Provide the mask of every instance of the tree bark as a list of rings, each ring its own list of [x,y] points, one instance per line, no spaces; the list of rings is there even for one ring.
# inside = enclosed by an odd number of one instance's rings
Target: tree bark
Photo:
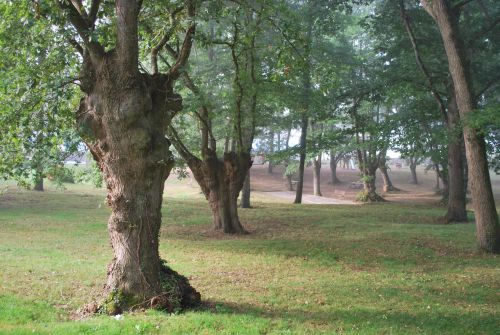
[[[366,167],[361,169],[363,176],[363,182],[364,190],[361,196],[358,197],[359,200],[365,202],[381,202],[386,200],[380,196],[376,191],[376,184],[375,186],[376,178],[376,168]]]
[[[331,180],[331,184],[339,184],[342,182],[338,179],[337,174],[337,166],[340,159],[340,157],[335,155],[335,152],[332,150],[330,150],[330,164]]]
[[[384,184],[383,188],[383,192],[386,192],[399,191],[399,189],[393,186],[392,182],[388,174],[387,161],[386,162],[385,152],[381,157],[379,163],[379,169],[381,172]]]
[[[273,174],[273,165],[272,156],[274,153],[274,131],[272,130],[270,131],[269,140],[269,153],[270,153],[268,161],[268,171],[267,169],[268,174]]]
[[[43,192],[44,190],[44,184],[43,175],[37,174],[35,177],[34,185],[33,189],[34,191],[38,191]]]
[[[357,148],[358,163],[359,169],[362,175],[362,178],[364,189],[362,193],[358,195],[358,201],[367,202],[381,202],[386,200],[376,193],[376,171],[379,166],[379,155],[375,160],[371,161],[365,153],[361,150]]]
[[[181,97],[173,92],[173,86],[176,76],[160,74],[150,75],[138,72],[137,20],[139,5],[134,1],[116,0],[117,28],[117,48],[101,55],[85,53],[81,76],[81,87],[86,96],[81,101],[77,117],[78,129],[103,173],[107,186],[107,202],[111,209],[111,215],[108,221],[108,229],[114,257],[108,267],[107,280],[104,290],[106,297],[99,309],[102,313],[117,314],[133,308],[157,308],[172,311],[178,308],[193,306],[200,302],[200,295],[189,284],[187,279],[168,268],[161,259],[158,251],[164,183],[173,165],[173,158],[169,149],[170,143],[165,137],[165,130],[174,114],[182,108]]]
[[[448,152],[448,187],[447,210],[445,217],[446,223],[455,222],[467,222],[466,199],[466,190],[463,158],[465,158],[462,151],[463,145],[463,136],[460,130],[460,120],[454,92],[454,89],[450,91],[447,112],[447,123],[449,135]]]
[[[410,171],[410,179],[409,183],[414,184],[418,184],[417,171],[416,173],[417,164],[417,160],[412,158],[410,158],[410,165],[409,163]]]
[[[318,156],[313,159],[313,187],[314,195],[317,196],[322,196],[320,184],[321,180],[321,154],[318,155]]]
[[[243,186],[241,193],[241,197],[240,204],[241,208],[251,208],[250,198],[251,194],[251,187],[250,180],[251,178],[250,174],[250,170],[248,170]]]
[[[237,201],[240,191],[241,191],[252,162],[249,154],[243,153],[238,154],[234,152],[224,153],[222,159],[218,158],[216,153],[210,149],[206,149],[204,161],[192,156],[187,162],[194,176],[201,188],[206,198],[209,202],[213,218],[214,229],[221,230],[225,233],[232,234],[243,234],[247,233],[239,219]]]
[[[465,123],[463,131],[466,150],[469,177],[473,199],[473,205],[475,213],[477,240],[479,248],[488,252],[500,253],[500,227],[492,190],[489,172],[484,139],[477,130],[469,124]],[[442,37],[449,64],[449,71],[453,80],[457,103],[461,119],[465,120],[474,110],[472,83],[468,61],[459,32],[457,15],[454,15],[450,1],[442,0],[436,0],[430,1],[422,0],[423,6],[436,22]]]
[[[303,188],[304,176],[305,167],[306,153],[307,148],[306,147],[307,132],[308,124],[308,116],[304,113],[301,120],[301,126],[300,149],[300,155],[298,175],[298,179],[295,199],[294,202],[296,204],[300,204],[302,201]]]

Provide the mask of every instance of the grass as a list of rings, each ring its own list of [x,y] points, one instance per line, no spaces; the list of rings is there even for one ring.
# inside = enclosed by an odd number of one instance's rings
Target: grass
[[[66,191],[49,190],[43,194],[9,189],[0,199],[0,334],[469,334],[500,334],[500,257],[476,252],[474,224],[440,225],[434,224],[444,213],[443,208],[424,205],[406,205],[391,203],[357,206],[293,205],[263,202],[264,198],[257,197],[254,209],[241,210],[241,219],[252,234],[243,237],[225,236],[212,232],[208,205],[195,188],[172,179],[167,186],[161,242],[161,254],[175,270],[189,277],[209,307],[176,315],[154,312],[125,314],[123,321],[102,315],[82,321],[71,321],[71,312],[97,296],[105,280],[107,264],[112,256],[106,230],[106,221],[110,211],[104,204],[104,192],[80,185],[71,185]]]

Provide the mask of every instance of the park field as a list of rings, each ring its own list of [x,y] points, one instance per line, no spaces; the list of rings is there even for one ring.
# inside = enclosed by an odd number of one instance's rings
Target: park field
[[[193,185],[170,178],[167,183],[164,207],[164,222],[161,234],[161,254],[174,269],[190,278],[192,285],[201,293],[204,305],[197,310],[174,314],[152,311],[125,314],[121,320],[103,315],[81,320],[74,320],[74,312],[84,304],[98,298],[106,276],[106,265],[113,258],[105,227],[109,211],[104,202],[104,191],[81,185],[68,185],[65,191],[50,187],[43,193],[23,191],[11,186],[0,197],[0,334],[332,334],[500,334],[500,257],[479,253],[475,246],[475,228],[473,224],[440,225],[443,207],[426,203],[387,203],[363,205],[294,205],[270,201],[262,194],[256,194],[253,200],[254,208],[240,210],[241,221],[251,233],[245,236],[227,236],[211,231],[211,217],[207,203]]]

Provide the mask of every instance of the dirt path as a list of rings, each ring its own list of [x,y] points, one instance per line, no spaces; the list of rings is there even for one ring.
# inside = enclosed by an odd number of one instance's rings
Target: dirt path
[[[323,204],[328,205],[332,204],[339,205],[353,205],[357,203],[349,200],[343,200],[325,197],[316,196],[308,194],[303,194],[302,203],[305,204]],[[272,191],[270,192],[258,192],[264,195],[282,199],[289,201],[291,204],[295,198],[295,192],[287,191]]]
[[[382,193],[382,177],[377,173],[377,190],[389,201],[408,203],[426,203],[435,204],[440,200],[440,196],[436,195],[435,190],[435,174],[431,172],[425,173],[422,168],[418,170],[419,185],[410,184],[409,181],[410,172],[408,168],[397,169],[393,168],[389,173],[395,186],[401,189],[401,192]],[[338,168],[338,176],[342,183],[334,185],[330,183],[330,173],[329,168],[322,168],[321,173],[321,191],[324,197],[316,197],[312,195],[313,191],[313,179],[311,167],[307,167],[305,172],[304,187],[304,203],[345,204],[353,204],[357,194],[361,190],[350,188],[351,182],[357,182],[360,178],[359,171],[355,170],[346,170]],[[276,199],[282,199],[293,202],[295,196],[293,192],[286,191],[285,184],[282,172],[282,167],[276,166],[273,174],[267,173],[267,165],[256,165],[251,167],[251,185],[252,191],[261,193],[265,196],[270,196]]]

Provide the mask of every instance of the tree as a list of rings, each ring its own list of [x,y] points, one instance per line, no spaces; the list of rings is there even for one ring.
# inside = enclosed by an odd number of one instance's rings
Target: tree
[[[18,185],[38,191],[44,191],[43,178],[49,175],[57,179],[63,170],[63,160],[77,150],[80,139],[73,128],[74,119],[73,114],[77,101],[74,97],[77,90],[72,84],[76,75],[72,69],[65,69],[63,64],[73,64],[76,60],[75,56],[54,45],[46,45],[42,41],[58,39],[57,33],[45,27],[43,23],[33,17],[30,4],[19,4],[14,11],[12,4],[6,2],[0,5],[0,9],[4,23],[0,29],[0,39],[3,43],[0,49],[0,67],[2,71],[0,82],[0,123],[2,131],[0,135],[0,178],[17,180]],[[25,62],[19,62],[20,57]]]
[[[262,9],[250,8],[244,5],[228,5],[226,15],[218,18],[223,26],[221,36],[217,36],[210,31],[205,41],[208,45],[208,64],[213,72],[210,79],[220,77],[225,79],[219,84],[225,96],[230,99],[220,106],[220,110],[215,110],[213,101],[191,78],[187,73],[184,74],[185,84],[200,102],[198,106],[192,105],[199,110],[194,113],[198,119],[202,135],[201,141],[198,145],[199,157],[191,147],[191,150],[174,125],[168,132],[176,149],[187,163],[210,205],[212,211],[214,227],[230,234],[243,234],[247,233],[239,219],[237,200],[247,179],[247,187],[245,191],[249,192],[249,170],[251,166],[251,150],[256,127],[258,78],[260,65],[256,55],[256,45],[261,29]],[[214,126],[221,119],[226,119],[224,128],[233,144],[222,152],[218,149]],[[229,54],[229,64],[224,69],[214,68],[216,55],[220,64],[225,60],[224,55],[218,55],[213,47],[217,45],[223,47],[227,58]],[[232,77],[232,85],[228,84],[227,79]],[[217,96],[220,100],[225,101],[223,97]],[[229,40],[223,39],[229,35]],[[223,73],[229,69],[229,73]],[[213,88],[207,87],[207,91]]]
[[[444,80],[447,84],[446,91],[447,101],[446,105],[442,95],[436,87],[436,80],[432,77],[427,65],[423,60],[421,55],[420,46],[417,42],[413,29],[411,25],[410,18],[406,11],[404,1],[400,0],[400,10],[404,25],[414,51],[416,62],[421,72],[427,81],[428,89],[436,101],[448,129],[449,137],[448,150],[447,175],[448,179],[445,182],[446,187],[442,197],[448,206],[445,218],[445,222],[463,222],[467,221],[466,203],[466,192],[467,184],[464,177],[465,168],[463,139],[458,111],[456,104],[454,87],[449,77]]]
[[[34,12],[29,13],[45,23],[45,29],[54,30],[57,25],[59,38],[43,41],[48,44],[55,44],[63,48],[73,47],[79,55],[80,64],[74,64],[79,70],[78,83],[83,94],[77,114],[77,126],[83,140],[88,147],[103,173],[108,191],[107,200],[112,212],[108,222],[108,230],[114,254],[114,258],[108,268],[108,277],[103,293],[105,297],[101,306],[88,309],[114,314],[130,309],[151,307],[170,310],[196,305],[200,300],[200,295],[191,287],[186,279],[170,269],[160,257],[158,248],[164,183],[173,165],[173,161],[165,131],[174,115],[182,108],[181,97],[173,91],[174,84],[187,60],[190,53],[194,31],[195,6],[193,1],[184,2],[175,9],[134,0],[118,0],[113,4],[97,0],[77,1],[33,2]],[[165,29],[163,16],[166,11],[183,16],[183,22],[188,22],[178,55],[166,73],[159,72],[155,57],[157,50],[168,44],[170,28],[158,43],[146,33]],[[142,67],[142,47],[147,48],[148,42],[157,43],[151,50],[151,74]],[[180,21],[173,20],[173,26],[180,31]]]
[[[484,139],[480,132],[465,121],[463,130],[471,189],[476,220],[476,229],[479,248],[486,251],[496,253],[500,253],[500,226],[494,200],[489,173]],[[431,1],[421,0],[422,5],[436,23],[441,34],[448,60],[449,69],[455,89],[456,101],[461,118],[465,120],[474,112],[475,106],[469,62],[465,50],[456,13],[458,7],[447,0],[435,0]]]

